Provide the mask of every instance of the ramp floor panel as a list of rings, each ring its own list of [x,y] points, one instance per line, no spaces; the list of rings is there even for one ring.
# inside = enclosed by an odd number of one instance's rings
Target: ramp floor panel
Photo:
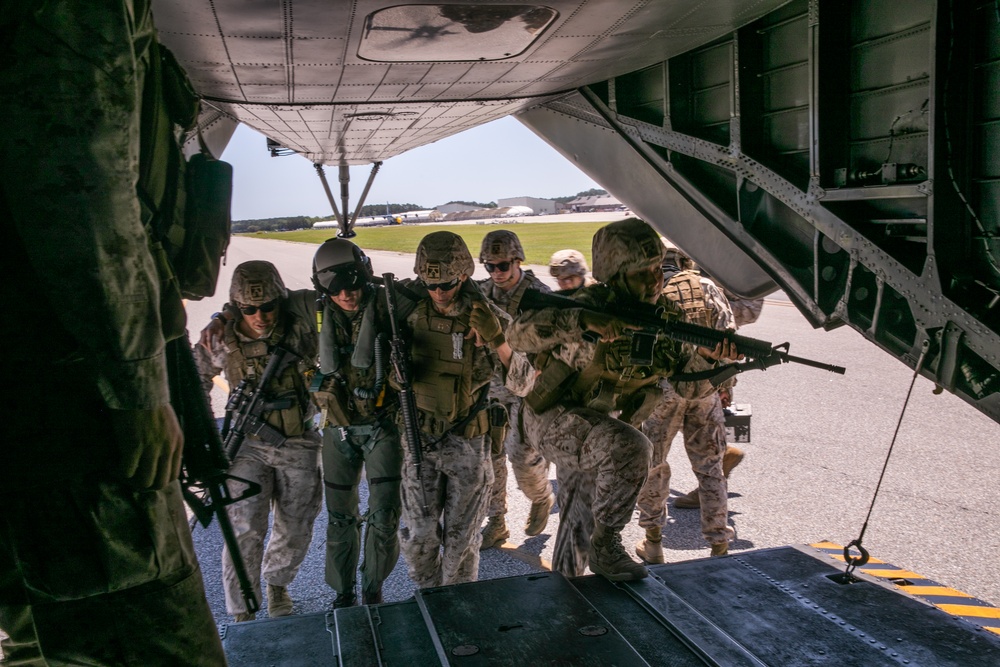
[[[651,577],[637,582],[614,583],[597,576],[568,579],[551,572],[421,590],[409,601],[225,626],[223,643],[232,667],[340,665],[511,665],[641,665],[753,667],[778,664],[782,667],[916,665],[983,667],[1000,665],[1000,636],[952,615],[863,573],[854,583],[840,583],[844,568],[818,548],[784,547],[650,567]]]

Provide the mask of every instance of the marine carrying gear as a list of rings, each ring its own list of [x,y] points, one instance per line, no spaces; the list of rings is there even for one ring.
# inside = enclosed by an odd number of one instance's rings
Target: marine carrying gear
[[[470,252],[462,237],[446,230],[429,234],[422,239],[417,249],[414,271],[423,282],[434,284],[446,283],[459,278],[463,275],[470,276],[475,272],[475,266]]]
[[[520,241],[516,234],[507,230],[496,230],[488,233],[483,239],[478,260],[482,263],[517,259],[525,262],[525,255]]]
[[[370,260],[358,246],[348,240],[339,238],[331,238],[324,242],[317,250],[314,256],[312,268],[312,282],[317,291],[334,296],[344,289],[354,290],[359,289],[372,280],[373,276]]]
[[[593,274],[598,281],[606,283],[617,275],[654,265],[661,266],[665,251],[658,234],[644,221],[631,218],[605,225],[595,233],[592,244]]]
[[[230,289],[230,303],[257,306],[273,300],[287,297],[288,292],[276,268],[269,262],[261,260],[253,260],[240,264],[235,268]]]

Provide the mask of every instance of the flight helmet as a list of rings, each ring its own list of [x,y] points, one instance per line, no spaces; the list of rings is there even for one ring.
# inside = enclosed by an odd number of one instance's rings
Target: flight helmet
[[[371,281],[373,274],[370,260],[358,246],[348,240],[340,238],[331,238],[321,244],[314,256],[313,263],[312,281],[316,291],[333,296],[338,294],[343,290],[358,290]]]

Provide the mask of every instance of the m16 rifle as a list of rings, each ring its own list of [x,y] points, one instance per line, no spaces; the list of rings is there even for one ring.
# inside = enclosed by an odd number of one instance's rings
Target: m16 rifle
[[[288,398],[277,401],[265,401],[265,388],[273,378],[277,377],[292,363],[301,357],[279,346],[271,354],[263,372],[258,380],[249,381],[245,377],[231,393],[226,406],[226,415],[222,431],[224,442],[225,452],[230,460],[234,459],[246,436],[253,435],[276,447],[280,447],[286,440],[284,433],[267,423],[263,417],[266,412],[290,408],[294,399]]]
[[[171,392],[171,401],[182,427],[184,435],[183,466],[180,480],[183,496],[194,516],[191,527],[198,523],[208,528],[214,515],[217,519],[224,541],[233,561],[234,568],[248,612],[255,613],[260,607],[248,575],[234,531],[225,507],[260,492],[260,486],[253,482],[228,475],[230,460],[226,455],[217,427],[202,389],[197,369],[186,336],[167,343],[168,370]],[[232,496],[227,485],[228,480],[238,481],[247,488],[238,496]]]
[[[402,416],[405,435],[416,475],[421,487],[424,515],[429,510],[422,478],[422,442],[415,396],[412,388],[411,367],[407,344],[400,331],[397,319],[397,301],[393,273],[384,273],[382,279],[384,284],[387,307],[392,337],[390,359],[399,389],[400,412]]]
[[[762,340],[736,334],[731,331],[718,330],[681,321],[667,319],[663,307],[637,301],[627,304],[604,304],[600,307],[563,296],[527,289],[520,303],[521,311],[549,308],[569,309],[577,308],[609,315],[637,328],[625,333],[632,338],[630,360],[637,365],[649,365],[652,361],[653,346],[658,335],[674,340],[710,349],[728,340],[747,361],[722,365],[717,368],[672,376],[670,380],[688,382],[708,380],[716,387],[737,374],[750,370],[763,370],[782,363],[796,363],[840,374],[845,374],[846,368],[788,354],[790,343],[776,345]],[[584,338],[595,343],[598,337],[592,332],[584,332]]]

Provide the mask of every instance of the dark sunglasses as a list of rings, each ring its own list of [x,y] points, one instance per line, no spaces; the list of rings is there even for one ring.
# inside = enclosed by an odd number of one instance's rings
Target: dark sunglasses
[[[511,261],[506,261],[502,262],[496,263],[485,262],[484,265],[487,271],[487,272],[491,273],[497,271],[505,272],[510,269],[511,265]]]
[[[262,313],[269,313],[273,311],[277,308],[279,301],[278,299],[274,299],[258,306],[244,306],[242,305],[238,306],[241,313],[250,316],[257,314],[258,310]]]
[[[448,291],[455,288],[459,283],[459,279],[456,278],[446,283],[429,283],[425,281],[421,281],[426,289],[429,291],[441,290],[442,291]]]

